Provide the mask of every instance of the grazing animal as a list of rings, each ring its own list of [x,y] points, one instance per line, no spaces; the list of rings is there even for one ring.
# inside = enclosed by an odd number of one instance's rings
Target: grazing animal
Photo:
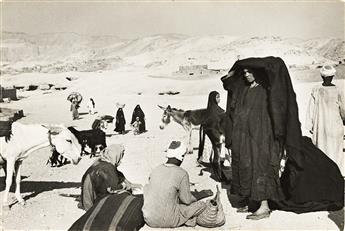
[[[90,157],[90,158],[101,152],[107,145],[106,144],[106,136],[104,131],[98,129],[94,130],[93,129],[89,130],[83,130],[79,131],[73,127],[68,127],[69,130],[76,136],[78,140],[81,145],[81,155],[84,153],[89,154],[85,149],[87,145],[91,150]]]
[[[76,164],[81,160],[80,153],[81,147],[76,137],[64,126],[46,126],[37,124],[25,125],[18,122],[13,122],[11,129],[11,135],[7,141],[4,136],[0,138],[1,145],[0,156],[0,165],[6,165],[7,171],[5,169],[6,175],[6,185],[3,198],[3,209],[9,210],[8,197],[9,191],[12,184],[12,176],[15,175],[16,181],[15,197],[20,204],[24,205],[25,203],[20,193],[21,169],[23,160],[28,157],[29,154],[36,150],[50,145],[62,155]]]
[[[101,119],[97,118],[98,119],[95,119],[91,127],[93,130],[97,130],[97,129],[101,130],[106,133],[106,131],[108,127],[108,123],[105,119]]]
[[[52,150],[52,154],[49,158],[47,162],[47,164],[50,163],[51,167],[60,167],[64,165],[69,163],[69,161],[54,149]]]
[[[82,147],[81,150],[81,155],[85,153],[90,154],[90,158],[101,152],[106,146],[105,141],[105,132],[107,128],[108,123],[104,120],[97,119],[93,122],[92,126],[92,130],[89,130],[79,131],[72,127],[68,127],[68,128],[77,138]],[[50,163],[52,168],[53,167],[58,167],[62,166],[66,163],[66,159],[55,150],[53,150],[52,154],[49,158],[46,164]],[[87,145],[91,149],[91,153],[88,153],[85,149]]]
[[[185,111],[181,109],[171,108],[169,104],[166,108],[159,105],[157,106],[163,110],[162,118],[162,122],[160,125],[160,129],[164,129],[166,125],[168,125],[172,119],[183,127],[188,134],[188,153],[192,153],[193,149],[191,140],[193,127],[200,125],[199,136],[198,162],[200,162],[204,146],[205,138],[205,134],[208,136],[212,144],[213,152],[213,157],[214,158],[210,157],[210,163],[212,164],[216,174],[217,174],[219,179],[221,178],[220,154],[223,148],[225,148],[225,142],[224,131],[218,131],[217,128],[200,126],[205,120],[206,113],[206,109],[189,110]],[[221,127],[225,127],[224,124],[225,120],[221,120]]]
[[[114,117],[110,115],[105,115],[98,117],[102,120],[104,120],[109,123],[112,123],[114,119]]]

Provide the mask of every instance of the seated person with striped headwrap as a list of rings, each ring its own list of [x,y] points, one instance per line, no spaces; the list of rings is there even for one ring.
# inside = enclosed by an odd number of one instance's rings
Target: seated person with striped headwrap
[[[112,144],[102,151],[101,157],[92,164],[85,173],[82,178],[81,203],[77,206],[87,211],[96,201],[112,193],[115,193],[122,190],[129,190],[129,191],[142,187],[140,184],[133,184],[127,180],[121,172],[117,168],[120,164],[124,154],[125,149],[123,145],[119,144]]]

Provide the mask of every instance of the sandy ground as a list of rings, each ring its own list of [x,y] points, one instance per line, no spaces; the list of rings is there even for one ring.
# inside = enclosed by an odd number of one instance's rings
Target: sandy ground
[[[219,78],[191,80],[185,80],[150,78],[149,73],[136,71],[111,71],[113,72],[91,73],[37,74],[25,74],[13,77],[2,78],[2,82],[8,85],[30,83],[57,83],[68,86],[68,90],[60,91],[33,91],[17,92],[21,99],[7,104],[2,103],[0,106],[23,109],[26,116],[19,121],[25,123],[62,123],[68,126],[74,125],[78,129],[90,129],[93,121],[97,116],[106,114],[115,115],[116,110],[115,102],[126,103],[124,110],[127,121],[126,129],[130,130],[129,123],[133,109],[139,103],[146,115],[148,132],[136,136],[130,131],[124,135],[115,135],[113,131],[114,125],[110,123],[107,133],[107,144],[118,143],[123,143],[127,149],[120,169],[131,182],[145,184],[152,169],[165,161],[164,151],[172,139],[186,139],[186,135],[182,127],[173,122],[165,130],[160,130],[158,126],[163,112],[156,105],[171,106],[184,109],[194,109],[206,107],[208,93],[212,90],[218,90],[221,94],[221,106],[225,109],[226,93]],[[24,162],[22,170],[22,193],[27,203],[25,207],[15,203],[9,212],[1,212],[0,230],[66,230],[85,212],[77,208],[76,198],[80,193],[80,183],[82,175],[94,160],[85,155],[77,166],[69,165],[58,168],[52,168],[46,164],[49,154],[49,148],[44,148],[31,154]],[[195,183],[191,190],[212,189],[215,193],[216,183],[222,187],[221,198],[226,216],[226,224],[217,230],[315,230],[338,230],[343,223],[344,211],[332,212],[316,212],[297,215],[291,212],[274,211],[269,218],[257,221],[245,220],[246,214],[239,214],[231,206],[227,197],[228,187],[214,181],[207,170],[199,177],[200,168],[196,166],[198,132],[194,130],[193,137],[194,154],[187,156],[182,166],[189,172],[191,182]],[[86,100],[81,103],[81,120],[72,121],[69,109],[70,105],[66,98],[71,91],[79,91],[87,100],[90,96],[96,100],[97,115],[87,115]],[[306,106],[311,87],[316,83],[310,83],[294,82],[300,110],[301,123],[303,123]],[[182,92],[177,95],[158,95],[159,92],[164,92],[169,90]],[[4,172],[0,171],[0,191],[4,191]],[[63,80],[65,76],[78,76],[77,80],[70,82]],[[191,228],[181,227],[176,230],[193,229],[204,229],[200,227]],[[210,147],[208,143],[205,152],[210,152]],[[14,201],[13,189],[10,198]],[[142,230],[151,230],[146,225]],[[344,84],[343,80],[337,84]]]

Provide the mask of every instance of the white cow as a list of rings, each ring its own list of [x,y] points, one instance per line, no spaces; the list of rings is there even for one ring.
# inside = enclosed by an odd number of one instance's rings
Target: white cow
[[[39,149],[50,145],[56,149],[59,153],[76,164],[80,161],[81,146],[75,136],[65,127],[61,125],[55,126],[48,126],[36,124],[29,125],[25,125],[15,121],[12,125],[12,134],[8,141],[3,137],[0,138],[0,169],[5,159],[7,163],[6,185],[3,197],[3,209],[9,210],[8,197],[9,191],[12,184],[12,177],[14,172],[16,179],[15,197],[22,206],[26,203],[21,196],[20,192],[21,168],[22,161],[32,152]]]

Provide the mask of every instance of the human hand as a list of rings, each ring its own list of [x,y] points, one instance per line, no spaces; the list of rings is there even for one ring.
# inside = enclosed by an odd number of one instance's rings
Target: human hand
[[[204,198],[206,198],[213,195],[212,189],[211,191],[210,189],[204,190],[206,189],[199,191],[198,191],[195,189],[196,190],[192,191],[193,196],[198,200],[200,200]]]
[[[127,191],[131,190],[131,185],[130,184],[122,183],[123,190],[126,190]]]
[[[124,189],[120,189],[116,190],[111,189],[111,187],[108,187],[107,190],[108,193],[112,194],[122,192],[124,191]]]

